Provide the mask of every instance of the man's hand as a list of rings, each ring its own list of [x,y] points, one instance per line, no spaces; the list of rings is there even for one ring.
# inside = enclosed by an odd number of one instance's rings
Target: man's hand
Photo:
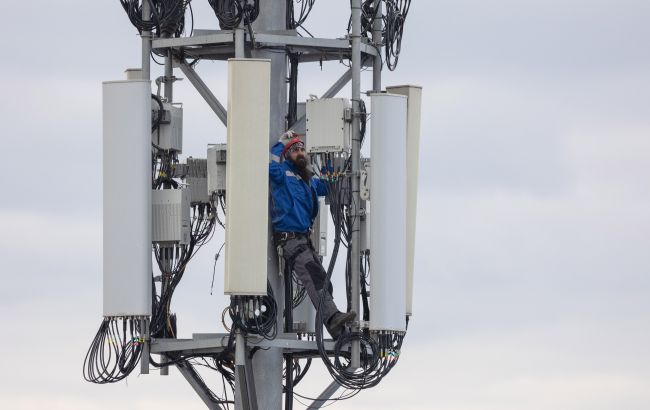
[[[291,140],[297,136],[297,134],[292,130],[288,130],[280,136],[279,141],[281,143],[284,145],[285,145],[291,141]]]

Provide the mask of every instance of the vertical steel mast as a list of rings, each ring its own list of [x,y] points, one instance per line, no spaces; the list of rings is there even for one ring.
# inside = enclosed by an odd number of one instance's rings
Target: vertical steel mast
[[[268,142],[269,149],[286,129],[287,97],[287,56],[285,51],[279,50],[257,50],[253,48],[250,55],[255,58],[271,59],[270,120],[270,126]],[[254,355],[252,363],[254,368],[255,384],[259,408],[278,409],[282,408],[282,372],[283,364],[282,349],[276,348],[261,350]],[[286,31],[286,0],[265,0],[260,2],[260,10],[259,15],[253,25],[253,29],[258,32]],[[269,223],[269,245],[268,278],[274,293],[278,306],[284,306],[284,287],[278,271],[277,252],[273,243],[272,228]],[[277,318],[277,329],[283,329],[283,318],[280,313]]]
[[[361,0],[351,0],[351,17],[352,21],[351,42],[352,98],[353,119],[352,126],[352,149],[351,156],[352,172],[351,241],[351,270],[350,274],[351,280],[351,304],[353,311],[360,313],[360,244],[359,240],[360,214],[360,152],[361,148],[360,131],[360,102],[361,96],[360,85],[361,54],[360,50],[361,32]],[[356,369],[360,366],[360,342],[356,339],[352,345],[351,365]],[[353,327],[353,331],[359,331],[359,322],[357,321]]]

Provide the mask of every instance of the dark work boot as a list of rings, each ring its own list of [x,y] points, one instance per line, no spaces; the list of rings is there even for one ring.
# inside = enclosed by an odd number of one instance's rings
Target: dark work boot
[[[351,311],[346,313],[340,312],[335,313],[329,320],[326,326],[328,331],[334,340],[337,340],[343,332],[345,325],[353,321],[356,317],[356,312]]]

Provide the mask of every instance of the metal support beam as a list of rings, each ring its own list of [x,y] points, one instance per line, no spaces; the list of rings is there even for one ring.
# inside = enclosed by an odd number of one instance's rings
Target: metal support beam
[[[155,49],[160,49],[172,47],[179,47],[196,46],[220,44],[233,43],[233,34],[232,30],[217,31],[219,32],[203,35],[196,35],[189,37],[181,37],[159,38],[153,40],[152,47]]]
[[[320,98],[331,98],[335,96],[341,89],[343,89],[352,78],[352,70],[348,69]]]
[[[171,48],[165,58],[164,83],[164,94],[165,98],[168,103],[173,103],[173,84],[174,80],[173,73],[173,58],[172,51]]]
[[[349,48],[349,42],[344,39],[331,39],[307,37],[291,36],[267,33],[256,33],[255,38],[256,42],[262,44],[272,46],[285,46],[308,47],[317,47],[327,49],[344,49]]]
[[[152,36],[151,31],[144,31],[141,33],[142,43],[142,78],[146,80],[150,80],[150,71],[151,53],[152,41]],[[142,17],[143,21],[149,21],[150,7],[150,3],[145,1],[142,5]]]
[[[293,355],[289,353],[284,355],[285,364],[286,372],[286,377],[285,390],[286,388],[285,397],[285,410],[293,410],[293,363]]]
[[[332,397],[337,390],[341,387],[336,381],[333,381],[313,402],[307,409],[309,410],[314,409],[318,409],[324,406],[327,400]]]
[[[140,374],[149,374],[150,341],[149,338],[149,319],[147,318],[140,319],[140,324],[141,334],[144,341],[142,345],[142,351],[140,361]]]
[[[164,62],[164,75],[163,79],[164,87],[164,96],[167,103],[173,103],[173,84],[174,80],[173,75],[173,57],[172,50],[168,49]],[[160,375],[165,376],[169,375],[169,366],[165,365],[168,361],[166,355],[160,355],[160,363],[163,365],[160,369]],[[163,280],[161,288],[161,294],[163,294],[169,285],[169,281]]]
[[[258,408],[257,395],[255,385],[255,379],[253,370],[252,361],[250,355],[249,349],[246,349],[246,353],[244,358],[245,362],[244,361],[246,372],[245,372],[247,391],[249,399],[249,405],[252,410],[257,410]]]
[[[169,352],[200,353],[204,354],[217,353],[221,351],[228,346],[228,334],[195,334],[192,339],[176,339],[172,338],[162,339],[153,339],[151,342],[151,353],[156,354],[168,353]],[[247,335],[247,342],[252,345],[265,349],[273,348],[283,350],[283,352],[298,353],[305,351],[316,351],[318,347],[316,341],[304,340],[295,339],[295,334],[291,334],[279,333],[275,339],[270,340],[255,336]],[[335,341],[328,339],[323,342],[326,351],[334,351]]]
[[[165,376],[169,375],[169,370],[168,366],[165,366],[166,362],[167,362],[167,358],[165,354],[160,354],[159,359],[159,364],[160,362],[161,366],[159,369],[159,375],[161,376]],[[161,284],[161,294],[163,293],[166,285],[164,278]],[[163,264],[167,265],[167,262],[163,260]],[[153,353],[153,345],[151,345],[151,349]]]
[[[195,35],[190,37],[168,38],[156,39],[152,40],[152,48],[158,50],[166,50],[170,48],[183,53],[187,58],[226,60],[240,53],[235,49],[242,44],[237,38],[244,36],[244,41],[252,45],[253,40],[259,56],[263,49],[282,47],[292,53],[299,54],[300,63],[311,62],[338,61],[351,58],[351,49],[350,42],[345,39],[336,39],[301,37],[296,35],[295,31],[291,32],[284,30],[265,30],[260,28],[260,16],[254,24],[254,40],[248,32],[239,28],[235,30],[224,30],[216,31],[196,30]],[[361,39],[359,45],[361,53],[371,61],[382,53],[365,39]]]
[[[236,409],[249,410],[257,410],[257,398],[254,392],[254,378],[248,375],[253,371],[249,360],[246,360],[247,352],[245,337],[238,331],[236,335],[235,356],[235,370],[236,388],[235,405]],[[253,393],[251,396],[251,390]]]
[[[284,274],[285,294],[285,302],[283,308],[285,324],[284,325],[284,330],[287,334],[293,331],[293,283],[292,274]],[[291,353],[285,353],[284,356],[286,380],[285,383],[285,410],[293,410],[293,357]]]
[[[159,372],[160,375],[163,376],[168,376],[169,374],[169,366],[165,364],[168,362],[166,355],[160,355],[160,362],[161,366]]]
[[[259,19],[253,24],[259,28],[255,30],[255,42],[261,47],[268,46],[275,47],[279,46],[300,49],[311,50],[315,49],[321,53],[334,52],[338,52],[346,54],[350,52],[350,42],[345,39],[338,39],[303,37],[295,35],[279,34],[279,32],[274,30],[263,30],[259,29],[260,21]],[[243,26],[232,31],[226,30],[208,34],[196,35],[189,37],[167,38],[154,39],[152,45],[154,49],[179,48],[232,45],[240,34],[235,32],[241,31],[241,35],[245,35],[247,42],[253,42],[249,34],[244,31]],[[372,46],[366,43],[362,44],[360,39],[359,47],[363,53],[374,56],[379,52]],[[260,11],[260,16],[264,17]]]
[[[245,58],[245,32],[242,20],[239,27],[234,30],[235,58]]]
[[[351,61],[352,77],[352,107],[353,111],[351,155],[352,173],[351,229],[351,241],[350,245],[351,253],[350,267],[351,309],[360,314],[360,239],[359,234],[360,198],[359,194],[360,186],[360,150],[361,146],[360,135],[360,84],[361,54],[360,50],[361,28],[361,0],[351,0],[351,21],[352,28],[351,35],[352,57]],[[350,365],[353,370],[360,367],[360,340],[353,340],[351,348],[351,360]],[[359,319],[352,326],[353,332],[359,332]]]
[[[219,404],[215,402],[209,391],[209,389],[202,380],[194,368],[188,362],[179,362],[176,367],[179,371],[186,379],[208,408],[218,410],[223,408]]]
[[[251,399],[248,395],[248,391],[245,365],[235,365],[235,408],[239,410],[251,410]],[[255,397],[251,398],[256,401]]]
[[[199,94],[203,97],[206,102],[225,126],[227,125],[227,112],[223,105],[218,100],[192,67],[185,61],[181,61],[179,64],[181,70],[186,77],[195,88]]]

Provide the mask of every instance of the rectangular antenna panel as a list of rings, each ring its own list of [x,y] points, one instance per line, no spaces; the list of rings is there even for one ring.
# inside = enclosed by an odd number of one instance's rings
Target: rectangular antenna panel
[[[387,92],[395,94],[408,96],[407,109],[407,193],[407,238],[406,236],[407,249],[406,262],[407,260],[406,281],[406,315],[412,315],[413,297],[414,258],[416,227],[417,199],[418,178],[419,170],[419,150],[421,109],[422,87],[418,86],[407,85],[401,86],[387,87]]]
[[[151,87],[149,81],[139,80],[103,82],[103,273],[103,316],[151,316],[151,274],[152,270],[151,249]]]
[[[406,165],[407,97],[383,93],[371,94],[371,125],[372,129],[371,144],[372,172],[371,184],[370,241],[370,325],[370,330],[405,331],[406,262]]]
[[[225,282],[224,293],[232,295],[267,295],[268,238],[269,216],[268,178],[270,117],[270,60],[250,59],[228,59],[228,97],[226,182],[227,196],[225,263]]]

